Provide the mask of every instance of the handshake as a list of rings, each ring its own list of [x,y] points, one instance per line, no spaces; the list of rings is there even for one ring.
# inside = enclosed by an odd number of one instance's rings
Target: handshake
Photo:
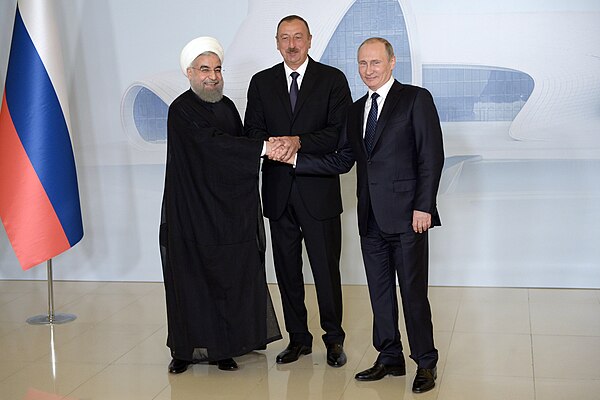
[[[295,156],[301,145],[300,140],[298,136],[279,136],[277,137],[270,137],[266,143],[266,152],[265,156],[271,160],[291,164],[293,165],[295,161]]]

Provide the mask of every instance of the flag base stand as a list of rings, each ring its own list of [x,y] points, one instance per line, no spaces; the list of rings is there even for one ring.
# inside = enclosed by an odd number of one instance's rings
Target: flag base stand
[[[38,315],[27,319],[26,322],[33,325],[45,325],[62,324],[70,322],[76,319],[76,315],[72,314],[61,313],[55,314],[54,310],[53,281],[52,276],[52,259],[47,260],[48,286],[48,315]]]
[[[48,315],[39,315],[31,317],[26,320],[28,324],[37,325],[61,324],[73,321],[77,318],[74,314],[59,313],[52,316]]]

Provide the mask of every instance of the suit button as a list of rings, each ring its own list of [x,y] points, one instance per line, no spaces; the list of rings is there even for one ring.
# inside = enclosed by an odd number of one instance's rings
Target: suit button
[[[368,165],[371,165],[373,163],[371,162],[373,161],[369,160],[367,161]]]

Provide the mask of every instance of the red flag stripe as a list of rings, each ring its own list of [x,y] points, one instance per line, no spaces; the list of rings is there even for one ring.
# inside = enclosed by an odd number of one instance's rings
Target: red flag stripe
[[[13,248],[23,268],[27,269],[47,260],[49,254],[59,254],[71,247],[54,209],[20,141],[11,118],[7,103],[5,94],[3,94],[0,118],[0,154],[0,171],[20,171],[11,175],[7,173],[0,174],[0,213],[4,210],[12,210],[4,214],[0,214],[1,218],[13,244]]]

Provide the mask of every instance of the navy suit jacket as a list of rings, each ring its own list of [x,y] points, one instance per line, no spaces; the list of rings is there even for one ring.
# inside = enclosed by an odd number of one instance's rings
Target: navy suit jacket
[[[299,136],[301,140],[301,154],[328,154],[337,148],[347,108],[351,103],[351,95],[345,75],[337,69],[315,61],[310,58],[300,89],[294,113],[292,113],[289,97],[288,85],[283,62],[265,70],[259,72],[252,77],[248,91],[248,99],[244,124],[245,134],[250,137],[265,140],[273,136]],[[339,215],[342,211],[339,177],[337,173],[331,172],[317,176],[295,176],[296,184],[303,202],[311,216],[319,221]],[[262,190],[263,207],[265,216],[271,219],[278,219],[286,208],[295,172],[291,165],[264,159],[263,163]]]
[[[298,154],[296,169],[296,174],[343,173],[349,171],[356,161],[357,169],[357,185],[359,233],[364,236],[366,232],[370,205],[381,230],[386,233],[394,234],[412,231],[413,209],[432,214],[432,226],[441,225],[436,205],[436,198],[444,161],[443,141],[439,118],[431,94],[425,89],[395,81],[388,94],[378,120],[373,149],[368,155],[363,140],[364,109],[367,95],[358,100],[349,108],[346,124],[337,152],[322,156]]]

